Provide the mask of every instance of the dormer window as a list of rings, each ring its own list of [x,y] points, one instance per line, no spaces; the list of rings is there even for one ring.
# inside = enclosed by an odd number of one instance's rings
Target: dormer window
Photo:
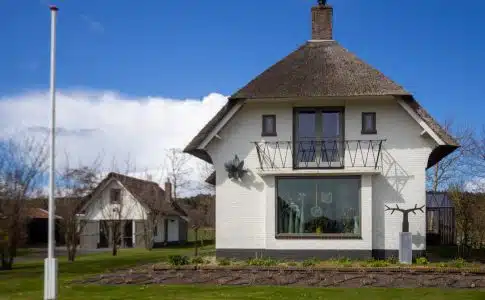
[[[262,118],[262,136],[275,136],[277,135],[276,130],[276,115],[263,115]]]
[[[121,189],[114,188],[110,190],[110,203],[113,204],[120,204],[121,202]]]
[[[376,126],[376,113],[374,112],[363,112],[362,115],[362,129],[361,133],[364,134],[375,134],[377,133]]]

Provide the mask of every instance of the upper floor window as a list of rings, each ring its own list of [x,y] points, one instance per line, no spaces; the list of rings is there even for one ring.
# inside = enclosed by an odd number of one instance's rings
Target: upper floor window
[[[262,136],[275,136],[277,135],[276,130],[276,115],[263,115],[262,118]]]
[[[110,203],[115,204],[119,204],[121,201],[121,189],[114,188],[110,190]]]
[[[341,107],[324,107],[320,108],[295,108],[294,135],[295,150],[294,155],[294,164],[296,168],[305,168],[326,167],[330,168],[337,167],[342,167],[344,152],[344,140],[343,123],[344,109]]]
[[[375,134],[377,133],[376,126],[376,113],[374,112],[363,112],[362,115],[362,129],[361,133],[364,134]]]

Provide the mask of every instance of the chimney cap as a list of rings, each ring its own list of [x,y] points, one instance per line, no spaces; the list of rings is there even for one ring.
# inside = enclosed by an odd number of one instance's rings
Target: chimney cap
[[[57,6],[53,5],[50,5],[49,7],[51,11],[58,11],[59,10]]]

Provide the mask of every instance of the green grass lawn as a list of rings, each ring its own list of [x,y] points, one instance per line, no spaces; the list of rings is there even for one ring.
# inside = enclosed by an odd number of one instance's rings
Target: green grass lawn
[[[146,286],[131,285],[127,286],[86,286],[68,283],[73,279],[105,272],[109,270],[165,260],[168,255],[175,254],[191,255],[193,248],[170,248],[168,249],[156,249],[150,252],[143,249],[122,249],[117,257],[113,257],[108,253],[99,253],[82,256],[75,263],[70,263],[61,257],[59,267],[59,299],[203,299],[343,299],[347,300],[358,299],[404,299],[408,300],[417,299],[485,299],[485,293],[480,291],[460,290],[416,289],[327,289],[305,288],[271,287],[227,287],[205,286],[160,286],[156,285]],[[43,261],[38,261],[17,263],[13,271],[0,271],[0,299],[42,299],[43,291]],[[203,248],[205,253],[214,251],[212,246]]]

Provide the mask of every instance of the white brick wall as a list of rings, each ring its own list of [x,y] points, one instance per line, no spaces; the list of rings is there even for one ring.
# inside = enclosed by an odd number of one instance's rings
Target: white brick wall
[[[217,174],[216,191],[216,248],[273,249],[398,249],[397,239],[401,226],[402,216],[397,212],[392,215],[384,210],[384,204],[393,205],[398,204],[403,207],[425,204],[425,169],[428,157],[436,143],[429,138],[421,136],[421,128],[394,99],[363,100],[348,100],[274,101],[270,103],[246,103],[218,135],[223,139],[215,139],[206,147],[213,160]],[[345,139],[387,139],[383,151],[384,167],[381,175],[363,175],[361,192],[362,204],[362,240],[275,240],[275,197],[274,176],[258,176],[259,163],[255,147],[251,142],[258,141],[292,141],[293,107],[297,104],[301,106],[345,106]],[[251,171],[242,182],[235,182],[228,179],[223,164],[236,155],[245,160],[245,166]],[[425,249],[425,214],[419,213],[415,216],[410,214],[410,230],[413,234],[413,249]],[[361,112],[377,112],[377,135],[361,135]],[[261,118],[262,114],[277,114],[277,137],[261,137]]]

